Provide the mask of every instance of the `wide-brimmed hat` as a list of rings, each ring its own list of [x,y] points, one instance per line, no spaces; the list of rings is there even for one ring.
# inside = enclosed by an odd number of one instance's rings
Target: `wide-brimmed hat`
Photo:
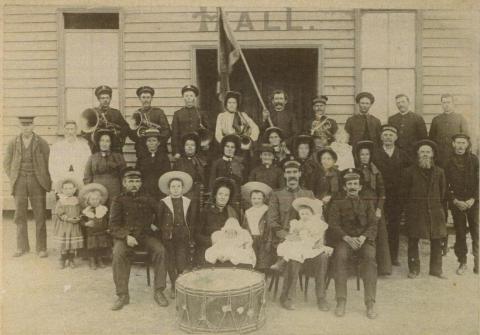
[[[295,199],[292,203],[292,207],[298,212],[301,206],[302,207],[307,207],[311,208],[316,215],[321,215],[323,211],[322,208],[323,204],[321,200],[304,197],[300,197]]]
[[[421,146],[426,145],[431,147],[433,151],[435,156],[436,156],[437,152],[437,145],[435,142],[428,139],[422,139],[424,140],[417,141],[414,145],[414,151],[417,152],[418,152],[418,150]]]
[[[271,187],[264,183],[255,181],[250,181],[252,182],[248,182],[242,186],[241,187],[241,191],[242,197],[245,201],[250,202],[250,198],[252,191],[259,191],[263,193],[266,199],[272,191]]]
[[[115,142],[115,136],[113,131],[109,129],[105,129],[103,128],[95,131],[94,136],[94,143],[97,145],[99,145],[100,138],[104,135],[108,135],[110,137],[111,143],[111,148],[115,145],[114,140]]]
[[[338,160],[338,156],[336,152],[332,149],[330,147],[326,147],[321,149],[316,153],[317,157],[317,159],[320,163],[322,155],[325,153],[329,153],[336,162]]]
[[[198,133],[194,132],[190,132],[182,136],[180,143],[180,148],[179,148],[181,152],[184,152],[184,148],[186,141],[191,140],[195,142],[196,146],[196,152],[198,152],[200,147],[200,138]]]
[[[77,189],[78,190],[82,187],[83,183],[81,180],[72,176],[65,176],[57,181],[54,185],[54,189],[56,193],[61,193],[63,184],[67,183],[68,182],[72,183]]]
[[[166,194],[170,194],[169,184],[172,179],[178,179],[182,181],[183,187],[182,194],[186,193],[191,189],[193,182],[192,177],[188,173],[181,171],[170,171],[165,173],[159,178],[158,183],[159,188],[162,193]]]
[[[363,148],[369,149],[370,153],[372,154],[374,147],[375,143],[373,141],[369,140],[361,140],[363,141],[358,141],[355,146],[355,153],[358,155],[361,149],[365,149]]]
[[[100,192],[101,198],[101,204],[105,204],[108,198],[108,191],[103,185],[96,183],[91,183],[82,187],[79,192],[79,198],[82,202],[86,203],[87,199],[89,193],[96,191]]]
[[[214,184],[211,191],[211,198],[214,199],[215,195],[219,188],[223,186],[228,188],[230,191],[230,195],[229,202],[231,201],[234,194],[236,190],[235,182],[232,178],[226,177],[219,177],[215,179]]]
[[[221,141],[221,145],[222,151],[225,146],[227,142],[232,142],[234,143],[236,148],[236,152],[238,152],[240,149],[241,144],[239,135],[234,134],[230,134],[224,136]]]
[[[266,129],[263,136],[264,136],[264,142],[268,142],[268,141],[270,134],[274,132],[277,133],[282,140],[284,139],[284,133],[282,129],[278,127],[270,127]]]

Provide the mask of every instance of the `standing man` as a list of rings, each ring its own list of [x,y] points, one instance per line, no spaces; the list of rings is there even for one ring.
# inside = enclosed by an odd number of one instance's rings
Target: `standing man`
[[[391,125],[382,125],[381,138],[382,146],[373,151],[373,162],[380,171],[384,181],[386,197],[384,207],[385,217],[387,221],[387,227],[392,265],[396,266],[400,265],[398,258],[400,229],[400,223],[402,208],[402,200],[400,192],[402,181],[400,177],[404,170],[409,166],[410,162],[408,154],[396,145],[398,131],[396,127]]]
[[[409,272],[408,277],[412,279],[416,278],[420,274],[419,239],[426,239],[430,240],[430,269],[429,274],[441,279],[445,279],[442,272],[442,239],[447,235],[446,224],[446,217],[444,209],[444,204],[446,192],[446,183],[444,171],[434,163],[434,157],[436,153],[436,147],[435,143],[429,140],[421,140],[415,145],[416,149],[417,157],[416,163],[406,169],[404,174],[401,179],[403,189],[402,194],[405,204],[407,232],[408,238],[408,262]]]
[[[335,246],[334,250],[335,278],[335,289],[337,304],[335,311],[336,316],[341,317],[345,316],[345,310],[347,295],[348,260],[354,252],[360,256],[360,270],[364,285],[364,301],[367,309],[366,314],[368,318],[375,319],[377,314],[374,308],[376,296],[377,272],[376,253],[377,221],[375,214],[374,203],[369,199],[360,197],[359,193],[362,187],[360,170],[350,168],[342,172],[342,180],[344,193],[332,201],[328,212],[329,234]]]
[[[368,92],[361,92],[355,97],[356,102],[359,106],[359,114],[355,114],[348,118],[345,125],[345,129],[349,136],[349,143],[354,149],[358,141],[368,140],[372,141],[377,145],[379,144],[381,123],[379,119],[368,113],[375,100],[374,96]]]
[[[312,102],[313,106],[314,116],[313,120],[308,130],[311,135],[317,134],[320,132],[328,132],[329,136],[334,137],[338,129],[338,126],[335,120],[326,116],[326,108],[328,97],[324,95],[322,95],[314,98]]]
[[[397,108],[400,112],[388,118],[388,124],[389,124],[397,128],[397,134],[398,138],[396,142],[397,146],[412,156],[415,156],[414,149],[414,144],[420,140],[428,138],[427,129],[423,117],[411,111],[410,106],[410,101],[407,95],[403,94],[398,94],[395,98]]]
[[[98,129],[111,128],[115,133],[115,140],[112,144],[112,151],[122,153],[123,147],[125,140],[129,133],[129,126],[120,111],[109,106],[112,98],[112,90],[109,86],[101,85],[95,89],[95,95],[99,102],[99,106],[94,108],[94,110],[97,114],[98,122]],[[81,136],[87,140],[92,150],[92,153],[98,152],[99,148],[95,146],[91,134],[82,132]]]
[[[83,181],[85,167],[91,152],[88,142],[83,139],[77,137],[77,125],[75,121],[71,120],[66,120],[64,126],[64,139],[52,144],[49,159],[49,169],[52,181],[54,185],[60,180],[68,177],[72,177],[79,181]]]
[[[472,241],[472,251],[474,258],[474,265],[473,272],[478,275],[479,261],[478,241],[479,237],[479,225],[478,221],[479,213],[479,192],[478,188],[479,182],[479,164],[477,156],[470,152],[470,138],[464,134],[457,134],[452,137],[452,144],[454,149],[454,153],[447,162],[445,170],[448,188],[448,199],[450,203],[456,234],[456,238],[454,250],[459,262],[459,267],[456,272],[459,275],[463,275],[467,269],[467,249],[466,236],[469,230]]]
[[[136,111],[135,111],[132,117],[130,128],[131,128],[129,138],[135,142],[135,148],[137,159],[143,157],[148,156],[148,150],[145,144],[145,139],[140,132],[149,128],[156,128],[160,133],[159,137],[160,143],[158,150],[166,154],[167,152],[167,142],[171,135],[170,127],[165,114],[161,108],[153,107],[151,105],[155,90],[151,87],[147,86],[143,86],[136,89],[136,94],[143,106]]]
[[[36,251],[39,257],[43,258],[48,256],[47,252],[46,227],[45,223],[46,201],[46,192],[51,191],[51,181],[48,166],[50,149],[48,143],[38,135],[34,133],[33,116],[27,116],[19,118],[22,131],[20,135],[14,138],[7,146],[3,164],[5,172],[9,178],[15,202],[16,211],[15,209],[14,221],[17,226],[17,250],[13,256],[19,257],[30,251],[27,222],[28,202],[30,200],[36,225]]]
[[[438,156],[436,157],[436,161],[439,166],[443,168],[449,158],[453,154],[453,150],[451,142],[452,136],[458,134],[464,134],[469,135],[468,127],[466,119],[460,114],[455,112],[454,97],[450,94],[443,94],[441,97],[441,101],[443,113],[434,117],[430,129],[429,138],[437,144]]]
[[[271,101],[273,108],[272,113],[265,109],[262,113],[262,121],[260,124],[260,130],[262,138],[266,129],[273,126],[282,129],[286,143],[289,144],[292,137],[298,135],[299,129],[296,118],[294,113],[290,112],[285,109],[288,99],[287,93],[284,90],[278,89],[273,91]],[[268,122],[269,116],[273,124],[273,125]]]
[[[208,128],[207,116],[205,112],[198,109],[196,103],[199,93],[199,89],[193,85],[187,85],[182,88],[181,93],[186,105],[175,112],[173,117],[172,126],[172,140],[171,138],[172,152],[175,159],[179,159],[183,149],[180,144],[184,135],[191,133],[199,133],[199,130]],[[200,152],[200,148],[196,149]]]
[[[166,270],[165,249],[161,242],[155,237],[154,232],[160,228],[158,202],[140,190],[142,183],[141,171],[127,167],[123,173],[123,183],[124,191],[113,200],[109,219],[110,232],[114,240],[112,268],[114,281],[116,288],[117,299],[111,309],[119,310],[129,303],[129,292],[128,287],[131,264],[131,257],[135,249],[139,248],[146,249],[151,260],[151,265],[154,269],[154,299],[158,305],[163,307],[168,306],[168,302],[163,292],[166,285]]]
[[[272,192],[267,213],[267,221],[269,226],[276,237],[276,245],[284,240],[288,233],[290,228],[290,220],[296,218],[296,212],[292,206],[293,200],[300,197],[315,198],[313,192],[309,190],[305,190],[300,187],[301,165],[298,161],[289,158],[283,163],[284,177],[286,181],[286,186],[280,190]],[[289,310],[295,309],[293,305],[295,297],[296,285],[302,265],[302,263],[289,259],[284,270],[284,276],[282,292],[280,298],[280,302],[282,307]],[[325,311],[329,311],[329,306],[326,300],[325,287],[325,278],[328,265],[328,256],[321,254],[309,260],[315,272],[315,280],[317,301],[317,305],[320,310]]]

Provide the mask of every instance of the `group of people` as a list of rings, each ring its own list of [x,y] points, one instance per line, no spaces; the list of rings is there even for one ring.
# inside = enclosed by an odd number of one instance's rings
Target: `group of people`
[[[161,307],[170,304],[164,293],[168,273],[174,298],[175,280],[183,271],[202,266],[244,266],[264,272],[275,271],[283,273],[283,285],[280,303],[285,309],[293,309],[299,271],[309,268],[315,278],[317,305],[322,312],[330,309],[325,293],[325,280],[330,267],[335,281],[336,302],[335,315],[345,315],[349,257],[357,255],[365,289],[366,316],[376,318],[375,304],[377,275],[391,275],[392,266],[399,266],[399,242],[401,221],[404,214],[408,242],[408,277],[413,279],[420,275],[419,239],[430,240],[430,275],[443,279],[442,257],[448,245],[446,224],[448,209],[452,214],[456,232],[455,253],[459,262],[458,275],[467,272],[467,231],[471,234],[474,262],[473,271],[478,275],[478,158],[472,154],[466,119],[454,110],[454,96],[447,94],[441,96],[442,113],[433,119],[429,134],[422,116],[412,111],[407,95],[399,94],[395,99],[399,111],[384,124],[368,112],[376,98],[364,91],[356,96],[359,112],[349,118],[343,129],[326,113],[328,97],[319,95],[312,100],[312,119],[303,131],[294,113],[287,108],[287,93],[276,89],[271,96],[272,111],[263,110],[257,123],[249,111],[242,110],[241,93],[231,91],[224,94],[222,111],[217,115],[214,130],[208,114],[197,107],[199,89],[191,84],[180,89],[186,105],[174,113],[171,128],[162,109],[152,106],[154,88],[142,86],[136,92],[142,105],[127,122],[119,110],[110,107],[112,88],[102,85],[95,90],[100,106],[84,111],[81,137],[76,137],[79,127],[75,121],[65,121],[64,138],[51,146],[32,130],[34,117],[19,116],[22,132],[8,144],[3,166],[10,180],[16,208],[14,221],[17,226],[17,258],[30,250],[27,232],[27,208],[30,199],[36,225],[36,247],[39,257],[47,257],[45,217],[46,193],[54,189],[58,201],[52,213],[55,239],[59,244],[61,268],[74,266],[75,250],[85,250],[91,269],[105,266],[104,257],[112,250],[112,268],[117,297],[112,309],[117,311],[130,302],[128,286],[132,253],[140,248],[149,252],[154,273],[154,299]],[[127,137],[135,143],[136,166],[127,166],[122,153]],[[168,141],[171,137],[171,157],[168,151]]]

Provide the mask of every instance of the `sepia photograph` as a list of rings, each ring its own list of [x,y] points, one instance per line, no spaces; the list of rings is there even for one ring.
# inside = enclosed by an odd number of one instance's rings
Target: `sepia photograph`
[[[116,335],[226,333],[332,335],[480,335],[479,226],[480,4],[475,0],[409,1],[208,1],[91,1],[5,0],[1,7],[2,92],[1,135],[2,149],[0,331],[6,335]]]

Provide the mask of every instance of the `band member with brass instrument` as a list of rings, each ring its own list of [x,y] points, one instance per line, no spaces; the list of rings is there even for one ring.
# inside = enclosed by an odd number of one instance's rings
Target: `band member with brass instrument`
[[[255,122],[251,119],[247,113],[240,111],[241,100],[241,96],[240,92],[230,91],[225,94],[224,107],[225,111],[218,114],[216,123],[215,138],[218,143],[221,143],[224,136],[234,134],[243,137],[249,138],[252,142],[257,142],[259,135],[259,129]]]
[[[171,138],[172,152],[175,159],[179,159],[183,150],[181,146],[182,138],[187,134],[195,132],[198,133],[201,128],[204,131],[208,131],[208,127],[207,116],[205,112],[200,110],[196,105],[197,100],[199,93],[199,89],[193,85],[186,85],[181,89],[182,96],[185,102],[185,106],[175,112],[173,116],[172,127],[172,140]],[[200,148],[196,149],[200,151]]]
[[[288,97],[286,91],[279,89],[273,91],[271,98],[271,102],[273,106],[273,111],[264,110],[262,113],[262,120],[263,122],[260,126],[262,134],[265,132],[267,128],[275,126],[283,130],[284,134],[284,139],[287,144],[290,144],[290,140],[299,133],[299,129],[295,114],[286,110],[286,106],[288,102]]]
[[[167,142],[172,133],[164,111],[160,108],[151,106],[152,101],[155,91],[152,87],[146,86],[137,88],[136,93],[142,105],[143,106],[134,112],[130,121],[130,128],[129,136],[131,140],[135,142],[135,148],[137,159],[149,155],[148,150],[145,144],[145,137],[143,135],[147,129],[154,128],[159,131],[160,144],[158,150],[161,152],[167,153]]]
[[[136,167],[142,174],[144,182],[142,186],[143,190],[152,197],[158,200],[166,195],[161,193],[158,184],[158,179],[165,173],[171,170],[170,160],[169,159],[167,153],[159,149],[160,143],[160,131],[154,128],[150,128],[145,131],[143,135],[148,154],[148,155],[138,158],[136,163]]]
[[[110,107],[110,104],[112,96],[112,90],[109,86],[101,85],[95,89],[95,95],[99,102],[99,106],[92,109],[87,109],[82,113],[82,117],[87,120],[87,125],[82,128],[81,136],[87,140],[92,151],[92,153],[98,152],[99,148],[95,146],[94,136],[94,132],[101,129],[108,129],[114,133],[114,141],[112,144],[112,151],[121,153],[125,142],[125,140],[129,133],[129,126],[120,111]]]
[[[319,131],[328,131],[334,137],[338,129],[338,126],[335,120],[326,116],[326,108],[328,97],[324,95],[321,95],[314,98],[312,102],[314,114],[314,118],[310,125],[309,130],[311,135]]]
[[[271,127],[266,129],[263,135],[263,142],[272,145],[274,150],[275,160],[274,158],[275,164],[279,164],[279,162],[283,161],[290,153],[290,152],[285,143],[284,138],[285,140],[283,129],[276,127]]]

